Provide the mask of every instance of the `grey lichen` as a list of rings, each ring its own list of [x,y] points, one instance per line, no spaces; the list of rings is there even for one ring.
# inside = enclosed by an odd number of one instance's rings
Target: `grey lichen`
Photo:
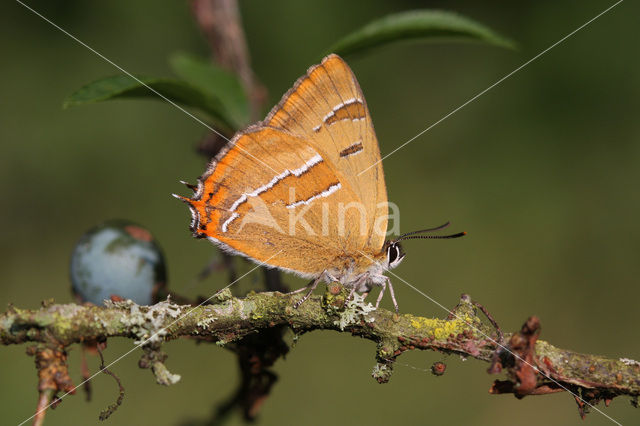
[[[143,345],[160,343],[168,333],[166,324],[167,320],[179,318],[182,312],[181,306],[171,303],[170,298],[151,306],[141,306],[129,300],[119,302],[105,301],[105,307],[113,307],[121,309],[128,309],[129,315],[122,317],[120,321],[123,325],[130,328],[137,338],[134,342],[135,345]]]
[[[377,363],[374,367],[372,373],[373,378],[380,383],[384,383],[388,382],[390,377],[392,374],[392,368],[387,364],[381,363]]]
[[[355,292],[353,296],[346,305],[344,310],[337,312],[339,316],[339,319],[334,321],[334,324],[339,326],[340,330],[344,330],[346,326],[358,324],[361,316],[367,322],[373,322],[375,319],[367,315],[377,309],[370,303],[364,303],[365,297],[362,295]]]
[[[199,320],[196,324],[197,326],[207,330],[210,324],[214,323],[217,318],[212,316],[208,317],[206,317]]]
[[[632,366],[640,366],[640,362],[629,358],[620,358],[619,361],[620,361],[626,365]]]
[[[161,362],[154,362],[152,368],[153,374],[155,375],[157,383],[166,386],[172,385],[178,383],[182,377],[178,374],[174,374],[169,371],[165,365]]]

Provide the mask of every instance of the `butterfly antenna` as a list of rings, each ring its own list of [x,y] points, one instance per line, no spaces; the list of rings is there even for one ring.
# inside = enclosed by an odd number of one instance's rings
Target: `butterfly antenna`
[[[459,233],[447,235],[418,235],[402,238],[395,241],[417,239],[449,239],[462,237],[468,234],[465,232],[459,232]]]
[[[432,228],[414,231],[406,233],[398,237],[398,240],[401,240],[408,236],[422,233],[433,232],[438,231],[444,229],[450,225],[449,221],[448,220],[445,224]]]

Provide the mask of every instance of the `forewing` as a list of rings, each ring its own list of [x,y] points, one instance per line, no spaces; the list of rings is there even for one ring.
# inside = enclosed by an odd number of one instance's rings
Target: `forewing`
[[[294,271],[304,276],[318,276],[339,257],[355,250],[352,236],[340,231],[335,221],[338,216],[338,206],[357,201],[357,197],[348,184],[343,184],[322,153],[303,140],[280,130],[268,127],[255,126],[237,135],[211,163],[207,171],[199,180],[198,188],[193,198],[181,198],[190,205],[193,214],[192,229],[197,236],[208,238],[227,250],[276,267]],[[353,210],[344,217],[344,224],[352,223],[356,219]]]
[[[354,238],[358,238],[358,248],[370,252],[377,253],[384,243],[387,226],[387,198],[382,165],[377,139],[364,96],[353,73],[345,62],[336,55],[329,55],[320,64],[310,68],[305,76],[301,77],[264,120],[265,125],[281,128],[307,141],[328,160],[341,181],[349,184],[365,212],[366,218],[366,232]],[[354,206],[350,209],[360,208]]]

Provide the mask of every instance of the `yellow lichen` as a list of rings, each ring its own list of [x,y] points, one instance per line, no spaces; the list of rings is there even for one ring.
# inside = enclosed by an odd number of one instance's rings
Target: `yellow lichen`
[[[442,322],[441,320],[425,318],[423,317],[415,317],[412,315],[410,315],[411,319],[411,326],[418,329],[425,328],[435,328],[437,323]]]
[[[428,318],[411,316],[410,320],[411,326],[417,329],[431,329],[431,333],[436,339],[440,340],[447,339],[451,334],[456,335],[462,332],[470,326],[473,326],[473,318],[468,315],[465,315],[452,320],[448,320],[432,319]]]

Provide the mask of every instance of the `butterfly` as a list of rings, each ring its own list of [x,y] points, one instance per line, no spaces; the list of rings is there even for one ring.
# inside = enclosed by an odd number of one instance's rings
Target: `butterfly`
[[[191,229],[196,237],[208,239],[227,252],[243,256],[267,267],[281,269],[312,280],[308,286],[293,292],[309,291],[295,304],[296,308],[305,301],[320,282],[338,282],[350,290],[349,300],[355,292],[368,294],[374,286],[381,286],[376,308],[388,286],[397,313],[398,306],[390,279],[383,273],[399,265],[405,256],[399,241],[414,238],[454,238],[464,233],[446,236],[416,235],[441,229],[448,225],[412,232],[387,241],[388,209],[386,188],[378,143],[363,93],[351,69],[338,55],[330,54],[320,64],[310,67],[262,121],[236,134],[212,160],[204,174],[199,179],[192,198],[173,195],[188,204],[192,214]]]

